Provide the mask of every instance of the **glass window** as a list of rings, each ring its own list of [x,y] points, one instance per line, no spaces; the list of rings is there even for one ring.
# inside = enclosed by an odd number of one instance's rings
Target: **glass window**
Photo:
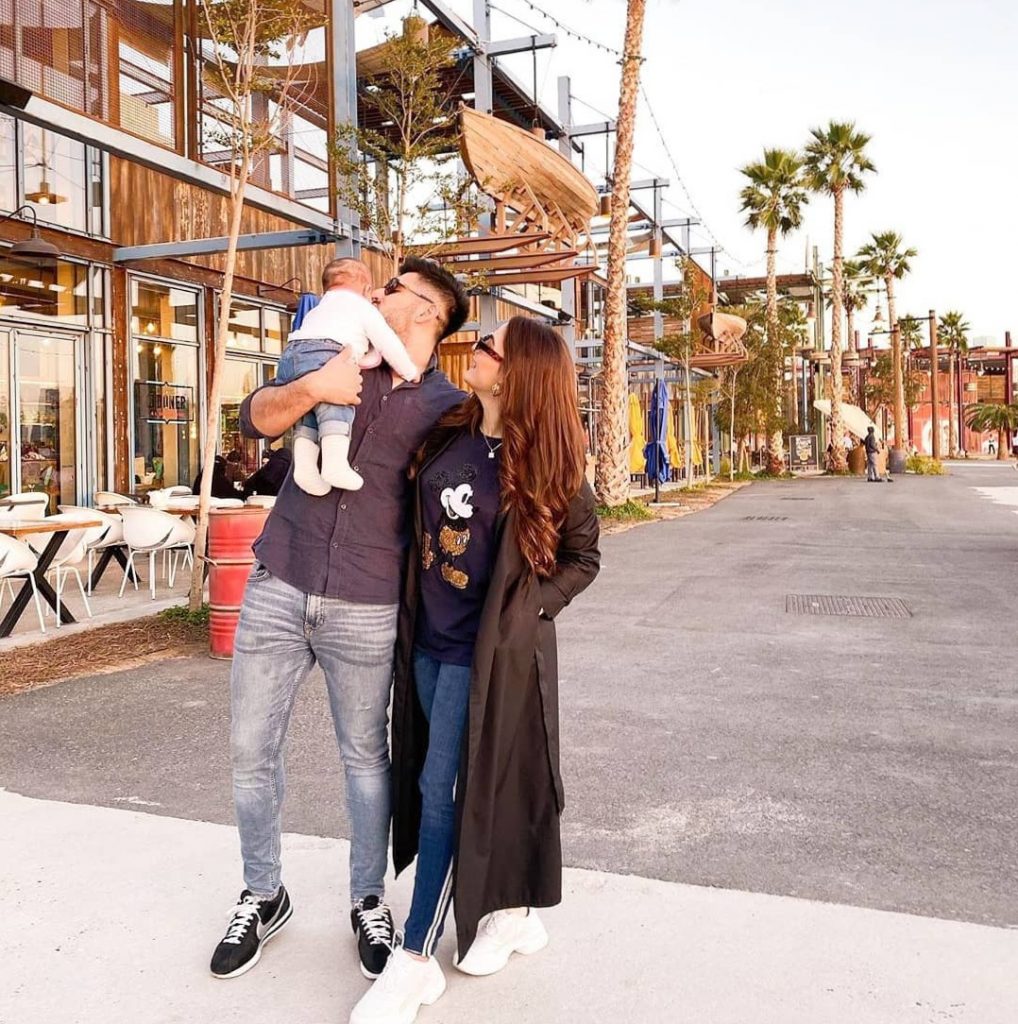
[[[88,165],[87,173],[88,179],[86,201],[88,209],[88,229],[90,233],[97,235],[106,235],[104,186],[103,179],[103,159],[102,154],[98,149],[88,148],[86,152]]]
[[[198,292],[140,279],[131,279],[131,333],[141,339],[154,337],[196,343],[198,339]]]
[[[109,362],[108,339],[104,334],[93,335],[91,360],[92,398],[94,405],[93,424],[94,442],[93,491],[107,488],[107,481],[109,429],[107,417],[106,372]]]
[[[140,4],[119,0],[115,3],[118,32],[119,88],[119,124],[125,129],[150,140],[171,147],[175,144],[176,129],[174,103],[176,67],[178,59],[174,44],[176,39],[174,1],[170,0]]]
[[[11,443],[10,425],[9,354],[10,334],[0,331],[0,498],[11,493],[11,467],[10,463]]]
[[[224,364],[220,426],[220,450],[227,459],[227,477],[234,483],[243,481],[260,467],[261,457],[259,441],[242,437],[239,424],[239,412],[242,401],[262,383],[262,365],[257,362],[228,357]]]
[[[36,318],[43,318],[71,325],[86,325],[88,321],[88,268],[84,265],[61,260],[43,265],[14,258],[3,253],[0,257],[0,313],[7,315],[17,313]]]
[[[87,227],[85,197],[86,157],[84,145],[28,123],[22,123],[23,146],[24,198],[34,209],[40,221],[84,232]]]
[[[235,349],[257,352],[261,350],[261,307],[235,299],[231,303],[227,341],[227,347]]]
[[[290,315],[284,310],[266,308],[264,312],[265,324],[265,332],[263,340],[263,352],[280,355],[286,343],[288,335],[290,322]]]
[[[17,204],[17,188],[15,123],[14,119],[4,116],[0,116],[0,210],[9,211],[14,210]]]
[[[176,485],[192,486],[198,467],[198,351],[195,347],[135,337],[133,490],[142,491]]]

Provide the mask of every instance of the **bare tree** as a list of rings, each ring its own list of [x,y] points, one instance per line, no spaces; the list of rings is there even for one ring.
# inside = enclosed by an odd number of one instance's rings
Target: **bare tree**
[[[237,242],[241,231],[246,187],[257,164],[278,147],[292,108],[300,105],[301,93],[310,86],[303,74],[301,51],[307,31],[323,23],[322,15],[309,9],[299,0],[200,0],[201,72],[209,89],[218,95],[215,140],[230,157],[224,169],[230,182],[227,206],[228,236],[213,362],[208,397],[194,563],[189,600],[191,610],[198,610],[203,602],[204,566],[214,465],[218,441],[222,383],[237,254]]]
[[[617,143],[612,182],[607,270],[608,286],[606,299],[602,378],[603,382],[601,415],[599,424],[595,487],[598,499],[604,506],[615,507],[624,504],[629,494],[627,419],[628,372],[627,367],[626,250],[636,110],[642,59],[641,52],[646,0],[628,0],[617,128]]]

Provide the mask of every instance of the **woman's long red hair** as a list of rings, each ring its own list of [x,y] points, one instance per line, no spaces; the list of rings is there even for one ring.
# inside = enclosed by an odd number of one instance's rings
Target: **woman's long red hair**
[[[516,316],[508,322],[504,348],[501,397],[503,448],[500,470],[500,485],[503,511],[514,512],[515,537],[522,556],[536,574],[545,577],[554,573],[559,540],[569,505],[582,486],[585,470],[586,440],[578,409],[575,369],[566,344],[557,332],[540,321]],[[411,476],[455,434],[467,428],[473,434],[480,430],[483,412],[479,399],[473,395],[443,415],[413,462]]]

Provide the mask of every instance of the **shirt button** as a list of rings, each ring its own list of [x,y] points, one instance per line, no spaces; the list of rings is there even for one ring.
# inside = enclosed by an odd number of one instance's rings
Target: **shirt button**
[[[334,549],[338,549],[338,543],[332,543],[331,546]]]
[[[382,398],[382,401],[385,402],[387,401],[389,396],[388,395],[384,395]]]
[[[344,503],[340,505],[341,510],[347,510],[347,504]]]
[[[356,465],[352,468],[354,468],[354,471],[359,472],[360,468],[359,465]]]

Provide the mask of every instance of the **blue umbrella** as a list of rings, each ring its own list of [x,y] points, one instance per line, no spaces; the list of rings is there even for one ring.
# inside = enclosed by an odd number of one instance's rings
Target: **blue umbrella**
[[[659,484],[670,480],[670,468],[667,444],[667,419],[670,403],[668,389],[664,381],[659,379],[655,384],[651,399],[649,441],[644,450],[648,479],[654,480],[657,498]]]
[[[319,297],[311,293],[301,293],[298,299],[297,308],[293,320],[291,330],[297,330],[301,325],[307,313],[317,305],[319,301]]]

